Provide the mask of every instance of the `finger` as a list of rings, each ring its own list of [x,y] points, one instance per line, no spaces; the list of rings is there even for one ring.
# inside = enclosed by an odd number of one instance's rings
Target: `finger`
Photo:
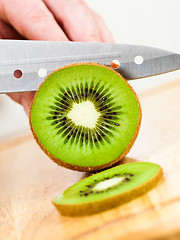
[[[65,32],[69,39],[75,41],[102,41],[101,36],[98,25],[97,25],[96,21],[92,12],[85,2],[82,0],[67,0],[69,1],[59,0],[56,1],[52,0],[44,0],[48,7],[55,16],[58,22],[62,25]]]
[[[0,21],[0,38],[3,39],[17,39],[19,40],[24,38],[14,29],[13,28],[13,27],[7,24],[1,20]]]
[[[27,115],[28,115],[28,113],[33,97],[34,94],[32,93],[9,93],[11,94],[6,94],[8,95],[14,100],[19,103],[23,105],[24,108]],[[23,39],[23,37],[10,26],[5,23],[1,20],[0,21],[0,38],[5,39]]]
[[[2,0],[4,5],[4,12],[0,7],[0,13],[4,20],[13,25],[14,28],[22,35],[28,39],[37,40],[60,40],[64,41],[68,40],[61,28],[59,26],[52,14],[46,6],[42,0],[6,0]]]
[[[22,105],[23,105],[25,111],[28,117],[29,115],[29,113],[32,102],[35,92],[25,92],[21,93],[8,93],[7,95],[12,99],[18,103]]]
[[[99,30],[101,34],[101,38],[103,42],[107,42],[112,43],[114,42],[114,38],[113,38],[112,34],[107,26],[104,21],[102,17],[97,13],[93,11],[94,18],[95,18],[99,28]]]

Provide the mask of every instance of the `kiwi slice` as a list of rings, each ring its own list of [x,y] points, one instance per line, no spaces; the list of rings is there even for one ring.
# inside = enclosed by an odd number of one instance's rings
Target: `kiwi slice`
[[[139,130],[141,119],[141,108],[137,97],[135,93],[128,83],[117,72],[106,66],[94,63],[80,63],[66,66],[55,71],[47,77],[37,92],[34,99],[30,114],[30,123],[31,129],[38,143],[47,155],[58,164],[74,170],[85,171],[94,171],[108,167],[122,159],[128,153],[136,138]]]
[[[139,162],[137,163],[131,163],[118,166],[101,172],[93,175],[84,179],[70,187],[61,194],[54,199],[53,202],[62,215],[69,216],[77,216],[88,215],[106,210],[127,202],[143,194],[152,188],[157,182],[162,174],[162,170],[159,165],[147,162]]]

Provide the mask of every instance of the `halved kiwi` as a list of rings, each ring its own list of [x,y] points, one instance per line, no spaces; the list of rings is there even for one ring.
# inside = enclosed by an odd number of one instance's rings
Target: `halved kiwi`
[[[70,187],[57,197],[53,201],[53,202],[62,215],[69,216],[78,216],[87,215],[99,212],[115,207],[119,205],[127,202],[143,194],[152,188],[157,182],[162,174],[162,170],[160,166],[156,164],[145,162],[140,162],[136,163],[131,163],[118,166],[99,173],[86,178],[75,184]]]
[[[47,77],[37,92],[34,99],[30,114],[30,123],[31,129],[37,142],[47,155],[58,164],[74,170],[85,171],[93,171],[109,167],[121,159],[128,153],[136,138],[139,130],[141,119],[141,108],[136,94],[130,86],[122,76],[110,68],[96,63],[83,63],[79,64],[74,64],[63,67],[55,71]]]

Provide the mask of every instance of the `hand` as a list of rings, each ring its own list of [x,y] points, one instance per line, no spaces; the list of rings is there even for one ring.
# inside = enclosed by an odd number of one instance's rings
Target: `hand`
[[[0,38],[7,39],[27,39],[36,40],[73,41],[80,41],[113,42],[113,39],[111,34],[103,20],[98,14],[91,10],[83,0],[0,0]],[[34,92],[27,92],[25,93],[13,93],[7,94],[15,101],[23,105],[25,111],[28,115],[34,94]]]

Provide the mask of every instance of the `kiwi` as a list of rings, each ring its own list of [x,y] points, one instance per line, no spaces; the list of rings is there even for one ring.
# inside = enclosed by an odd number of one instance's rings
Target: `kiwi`
[[[128,153],[136,138],[138,133],[141,121],[141,108],[137,96],[133,90],[123,77],[115,71],[106,66],[94,63],[83,63],[79,64],[74,64],[63,67],[55,71],[47,77],[36,93],[30,112],[30,123],[31,129],[37,142],[47,155],[58,164],[73,170],[86,171],[94,171],[109,167],[120,160]]]
[[[145,162],[139,162],[137,163],[131,163],[118,166],[101,172],[88,177],[73,185],[66,190],[61,194],[54,199],[53,202],[56,207],[62,215],[69,216],[77,216],[88,215],[99,212],[104,211],[122,204],[127,202],[143,194],[152,188],[157,182],[162,174],[162,170],[160,166],[156,164]]]

